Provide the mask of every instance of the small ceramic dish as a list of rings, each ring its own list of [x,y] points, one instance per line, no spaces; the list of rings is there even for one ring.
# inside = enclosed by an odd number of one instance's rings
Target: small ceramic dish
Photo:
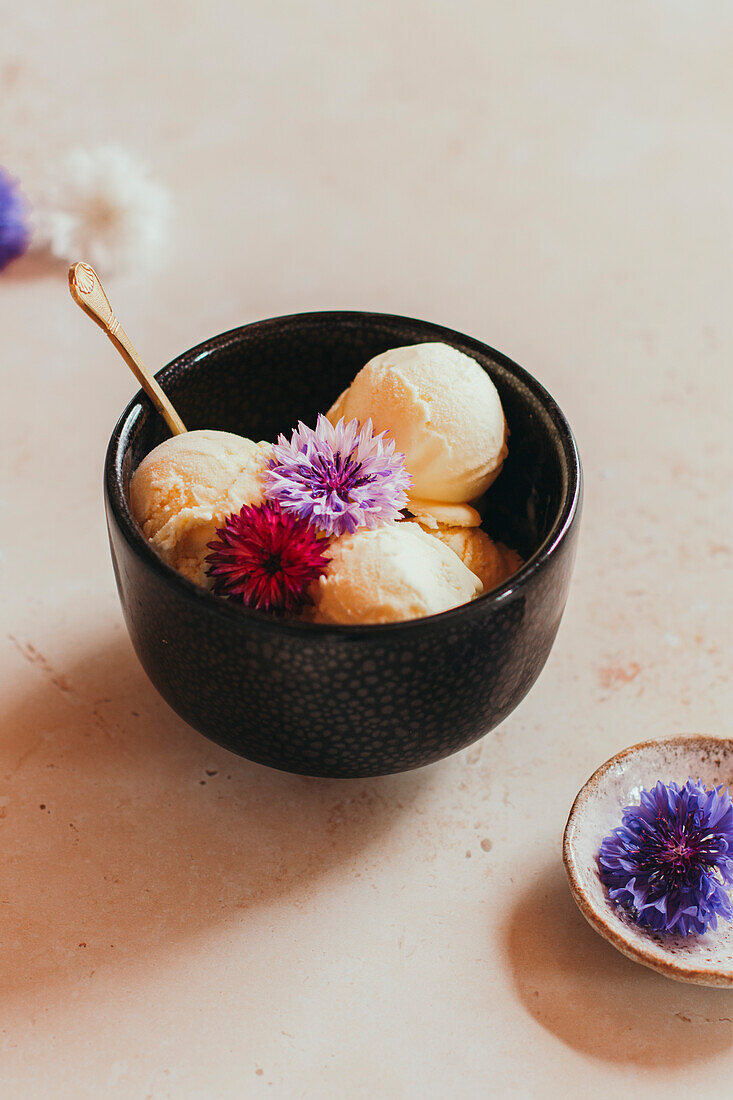
[[[601,766],[590,778],[576,797],[564,832],[563,859],[573,897],[590,925],[626,956],[675,980],[710,986],[733,986],[733,923],[720,921],[716,930],[710,930],[703,936],[660,935],[638,926],[620,908],[610,901],[600,880],[596,861],[601,842],[621,821],[623,808],[639,801],[639,788],[649,789],[658,781],[684,783],[690,777],[710,787],[730,784],[733,780],[733,740],[691,735],[641,743],[621,751]]]
[[[517,549],[526,563],[508,581],[473,602],[427,618],[383,625],[333,626],[277,618],[228,603],[177,574],[152,551],[132,517],[129,504],[129,479],[142,458],[169,433],[142,392],[125,409],[109,443],[105,473],[107,518],[118,589],[129,633],[144,669],[162,695],[186,722],[222,745],[257,762],[300,773],[336,777],[363,777],[405,770],[430,763],[469,745],[503,720],[526,695],[547,660],[567,598],[580,517],[582,472],[572,432],[556,403],[536,380],[506,357],[474,339],[430,323],[371,313],[309,313],[258,322],[218,336],[181,355],[156,376],[189,428],[210,427],[270,441],[302,420],[312,425],[371,357],[389,348],[426,341],[445,341],[477,359],[497,386],[511,432],[509,455],[487,497],[484,523],[490,535]]]

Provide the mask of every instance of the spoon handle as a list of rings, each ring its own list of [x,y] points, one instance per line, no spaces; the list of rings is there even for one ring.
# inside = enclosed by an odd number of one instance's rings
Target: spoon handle
[[[185,433],[186,427],[170,401],[154,377],[145,366],[115,315],[97,274],[92,267],[85,263],[75,263],[69,270],[69,288],[74,301],[102,328],[126,362],[153,403],[156,409],[163,417],[174,435]]]

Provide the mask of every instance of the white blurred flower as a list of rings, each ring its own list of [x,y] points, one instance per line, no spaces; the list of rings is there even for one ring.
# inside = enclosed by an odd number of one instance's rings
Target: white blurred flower
[[[158,260],[166,239],[171,210],[170,196],[165,188],[151,179],[145,166],[125,149],[110,145],[88,150],[74,150],[62,161],[36,201],[34,247],[48,250],[58,258],[71,262],[85,260],[104,274],[114,273],[142,265],[151,266]]]

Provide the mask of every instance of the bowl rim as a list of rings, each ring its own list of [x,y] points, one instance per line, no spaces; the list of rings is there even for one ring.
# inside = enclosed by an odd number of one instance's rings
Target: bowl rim
[[[309,322],[315,325],[339,324],[356,327],[368,320],[376,320],[397,326],[407,324],[425,328],[435,339],[456,346],[470,354],[472,350],[496,361],[533,393],[548,414],[558,434],[568,469],[568,484],[557,516],[545,539],[515,574],[502,584],[472,601],[430,616],[381,624],[326,624],[297,620],[283,620],[264,612],[235,605],[214,595],[174,570],[148,544],[132,515],[121,481],[121,462],[130,434],[144,411],[153,407],[141,388],[127,404],[118,419],[107,446],[104,468],[105,499],[119,530],[132,551],[168,585],[234,624],[247,622],[264,630],[302,634],[356,638],[373,637],[378,634],[424,629],[434,624],[468,617],[489,605],[497,607],[505,603],[541,569],[560,546],[579,512],[583,489],[582,468],[578,448],[570,425],[557,403],[537,379],[513,360],[484,342],[442,325],[402,315],[368,311],[330,310],[295,313],[250,322],[209,338],[176,356],[154,375],[164,389],[167,373],[180,365],[190,366],[212,353],[240,340],[249,333]]]

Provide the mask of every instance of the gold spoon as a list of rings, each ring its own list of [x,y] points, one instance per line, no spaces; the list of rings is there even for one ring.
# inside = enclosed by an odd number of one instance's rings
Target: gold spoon
[[[143,363],[126,333],[115,316],[97,273],[89,264],[79,262],[72,265],[69,270],[69,285],[72,298],[84,311],[106,334],[132,371],[174,435],[185,433],[187,429],[170,401],[154,377]]]

